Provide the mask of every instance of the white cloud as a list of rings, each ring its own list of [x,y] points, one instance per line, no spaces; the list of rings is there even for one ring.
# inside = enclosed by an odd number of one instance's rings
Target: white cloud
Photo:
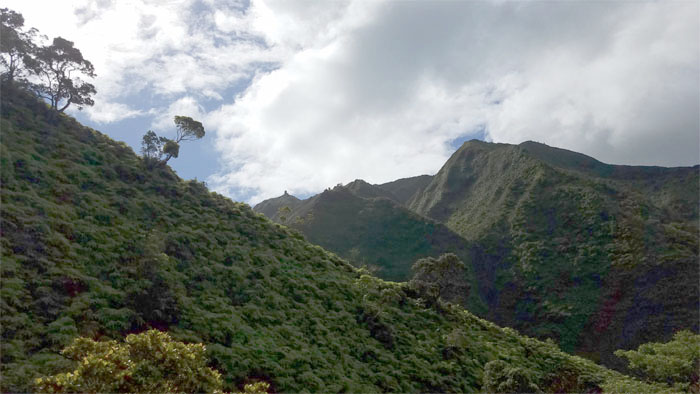
[[[154,113],[155,117],[151,125],[152,129],[162,132],[163,136],[176,133],[173,119],[176,115],[183,116],[188,116],[197,119],[202,119],[204,115],[202,108],[194,97],[186,96],[175,101],[165,110],[158,111]]]
[[[36,26],[45,34],[70,38],[98,70],[96,106],[87,113],[97,122],[109,122],[132,116],[153,116],[152,127],[165,132],[171,129],[173,114],[199,117],[216,140],[222,170],[209,181],[221,192],[253,202],[287,191],[306,194],[359,177],[376,183],[438,170],[452,152],[451,141],[482,129],[492,141],[518,143],[529,139],[578,151],[615,164],[690,165],[700,162],[698,1],[652,2],[418,2],[253,0],[247,9],[244,1],[186,0],[175,1],[83,0],[72,2],[9,0],[6,5],[23,13],[29,26]],[[220,108],[207,114],[200,103],[224,102]],[[250,84],[232,100],[230,87]]]
[[[212,16],[235,11],[236,7],[213,2],[208,9],[194,0],[164,1],[108,0],[81,0],[70,2],[31,0],[9,0],[7,6],[25,15],[26,25],[39,28],[40,32],[50,37],[61,36],[75,42],[75,46],[94,64],[98,77],[94,82],[98,92],[95,99],[109,106],[136,96],[151,97],[150,108],[139,108],[144,111],[156,110],[162,99],[175,101],[182,97],[194,95],[212,99],[222,99],[221,92],[252,75],[259,64],[279,62],[280,56],[255,40],[255,36],[250,34],[242,38],[217,29]],[[89,111],[92,120],[102,122],[116,121],[120,118],[103,116],[97,111]],[[230,22],[245,27],[251,24],[249,15],[239,12],[240,19]]]
[[[125,104],[98,100],[93,107],[87,107],[84,109],[92,120],[99,123],[109,123],[125,119],[146,115],[147,113],[141,110],[131,108]]]
[[[606,162],[631,164],[692,165],[700,161],[698,129],[698,6],[697,2],[649,3],[569,2],[554,3],[408,2],[375,3],[358,1],[328,12],[318,12],[319,18],[309,23],[303,16],[305,3],[260,4],[258,26],[268,41],[286,47],[292,53],[277,71],[259,75],[241,97],[207,117],[218,131],[217,142],[225,168],[210,181],[219,191],[255,202],[287,190],[302,194],[319,191],[328,186],[361,178],[376,183],[438,170],[451,152],[449,142],[484,125],[492,141],[518,143],[530,139],[586,153]]]

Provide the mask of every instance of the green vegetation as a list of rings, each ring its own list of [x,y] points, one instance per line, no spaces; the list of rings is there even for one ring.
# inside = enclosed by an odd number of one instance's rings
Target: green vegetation
[[[675,334],[672,341],[665,343],[649,343],[641,345],[637,351],[625,351],[619,350],[614,353],[618,356],[627,358],[632,369],[640,371],[646,380],[652,382],[666,384],[671,388],[678,391],[689,391],[695,393],[700,393],[700,335],[694,334],[688,331],[680,331]]]
[[[697,268],[698,254],[698,186],[700,182],[700,167],[672,168],[616,166],[605,164],[584,155],[528,141],[518,146],[469,141],[455,153],[425,189],[408,202],[409,207],[419,213],[445,223],[449,228],[477,245],[477,254],[471,259],[482,295],[489,305],[488,313],[483,316],[540,338],[553,338],[567,351],[580,353],[622,369],[623,365],[612,353],[617,348],[635,346],[652,339],[664,339],[680,329],[698,330],[699,273]],[[482,261],[490,256],[492,260],[488,265]]]
[[[204,137],[205,131],[201,122],[197,121],[185,116],[174,116],[177,131],[175,140],[157,136],[155,132],[150,130],[142,137],[142,148],[141,152],[149,167],[153,167],[156,165],[164,165],[172,158],[176,158],[179,156],[180,142],[200,139]]]
[[[99,342],[86,338],[76,338],[71,345],[64,349],[61,354],[77,362],[77,370],[46,378],[38,378],[35,382],[37,391],[51,393],[98,392],[108,393],[125,392],[133,393],[150,392],[156,393],[187,392],[221,392],[222,384],[221,375],[216,371],[206,366],[205,346],[198,344],[186,344],[174,341],[165,333],[153,329],[141,334],[132,334],[127,336],[124,343],[113,341],[103,341]]]
[[[91,106],[95,104],[92,98],[96,91],[93,85],[81,79],[81,77],[95,78],[94,66],[88,60],[84,59],[80,50],[74,47],[73,43],[61,37],[55,37],[50,45],[40,46],[35,41],[39,32],[35,29],[25,29],[23,15],[3,7],[0,11],[0,62],[4,68],[1,79],[6,84],[19,84],[29,87],[39,97],[49,101],[52,109],[63,113],[72,103],[81,109],[85,106]],[[31,74],[34,78],[31,82],[24,77]]]
[[[626,365],[612,353],[617,349],[633,347],[650,340],[664,340],[683,328],[698,331],[699,272],[697,268],[698,255],[700,167],[672,168],[618,166],[605,164],[584,155],[532,142],[514,145],[470,141],[464,144],[435,175],[404,179],[382,185],[371,185],[359,180],[302,201],[288,195],[260,203],[255,209],[279,221],[272,207],[286,205],[292,210],[285,216],[300,217],[312,212],[314,220],[288,220],[284,223],[301,231],[308,239],[359,265],[375,266],[377,275],[387,280],[408,280],[411,264],[418,259],[453,252],[466,264],[469,296],[460,302],[475,314],[540,338],[553,338],[563,348],[623,370]]]
[[[0,313],[1,391],[27,392],[38,377],[53,375],[47,382],[56,382],[82,366],[66,356],[93,360],[108,347],[117,351],[103,362],[121,363],[127,347],[141,342],[129,336],[126,347],[117,343],[128,334],[155,328],[166,330],[173,341],[204,345],[209,368],[220,372],[224,391],[240,390],[245,384],[263,381],[275,392],[327,391],[474,392],[484,388],[486,364],[500,359],[499,368],[489,367],[488,382],[501,382],[503,376],[519,376],[512,368],[521,368],[530,383],[545,391],[583,392],[625,380],[648,392],[655,388],[561,351],[552,343],[543,343],[489,323],[454,305],[439,300],[430,307],[405,284],[385,282],[356,269],[339,257],[305,241],[299,232],[273,223],[247,206],[210,192],[197,181],[182,181],[165,165],[145,172],[146,162],[126,146],[49,109],[44,102],[3,84],[0,157],[1,200],[0,221],[1,286]],[[197,348],[197,370],[213,383],[215,375],[202,368],[200,345],[181,345],[159,336],[158,345],[179,350],[168,356],[175,362],[183,361],[180,351]],[[166,372],[144,366],[144,379]],[[134,362],[152,365],[150,357]],[[77,340],[79,336],[101,341]]]
[[[417,260],[412,267],[414,274],[413,278],[409,282],[409,287],[417,292],[421,298],[434,302],[439,299],[466,305],[470,289],[469,283],[464,279],[468,276],[465,274],[466,266],[454,253],[446,253],[437,258],[429,257]]]

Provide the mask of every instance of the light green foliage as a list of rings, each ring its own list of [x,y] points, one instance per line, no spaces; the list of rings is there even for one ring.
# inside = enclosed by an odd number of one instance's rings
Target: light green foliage
[[[74,371],[37,379],[35,383],[37,391],[53,393],[88,392],[103,392],[107,393],[124,392],[134,393],[147,392],[169,393],[180,392],[221,392],[222,384],[221,375],[216,371],[206,366],[205,346],[201,344],[186,344],[172,340],[168,334],[153,329],[141,334],[127,336],[124,344],[113,341],[98,342],[87,338],[76,338],[73,343],[62,351],[63,355],[78,362]]]
[[[694,392],[700,392],[699,374],[700,368],[700,335],[687,331],[679,331],[674,335],[672,340],[666,343],[649,343],[641,345],[637,350],[624,351],[619,349],[614,355],[628,359],[630,368],[641,371],[648,380],[654,382],[665,383],[671,386],[677,385]]]
[[[243,392],[235,393],[236,394],[268,394],[270,387],[269,383],[262,381],[258,381],[260,382],[245,384]]]

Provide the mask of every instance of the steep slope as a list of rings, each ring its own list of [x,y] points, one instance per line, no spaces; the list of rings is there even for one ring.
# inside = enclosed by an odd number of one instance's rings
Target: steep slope
[[[292,210],[297,208],[301,204],[301,200],[294,196],[290,195],[286,192],[281,196],[276,198],[266,200],[257,205],[256,206],[256,211],[262,213],[266,216],[270,218],[274,217],[276,218],[279,213],[279,209],[284,207],[288,207]]]
[[[359,197],[366,198],[385,198],[394,201],[398,202],[399,198],[390,191],[385,189],[368,183],[363,180],[358,179],[348,184],[344,187],[353,194]]]
[[[398,180],[382,184],[376,185],[379,188],[389,192],[395,197],[396,201],[402,204],[406,204],[412,196],[421,191],[429,184],[433,177],[429,175],[422,175],[420,176],[398,179]]]
[[[485,384],[506,384],[510,376],[548,391],[588,391],[625,381],[640,390],[651,388],[582,359],[566,355],[552,345],[527,338],[477,318],[459,308],[439,303],[428,309],[403,285],[384,282],[358,271],[334,255],[304,241],[298,233],[271,222],[248,207],[208,191],[200,182],[180,180],[167,166],[148,170],[130,148],[78,123],[74,119],[49,111],[44,103],[3,85],[0,160],[1,169],[0,252],[2,259],[0,311],[2,377],[0,388],[3,392],[27,392],[34,377],[71,369],[70,363],[57,352],[76,336],[115,338],[151,327],[167,330],[177,341],[204,342],[213,367],[221,371],[229,391],[249,379],[265,379],[277,392],[477,391]]]
[[[456,254],[469,266],[471,253],[469,243],[443,225],[432,220],[417,215],[394,201],[390,193],[359,179],[347,185],[335,187],[292,206],[288,215],[282,219],[277,213],[269,218],[301,231],[309,241],[328,249],[349,260],[356,266],[367,266],[385,280],[404,281],[412,277],[411,266],[418,259],[430,256],[436,257],[444,253],[451,252]],[[268,200],[256,205],[254,210],[262,212],[282,200],[284,196]],[[484,306],[477,292],[472,292],[469,305],[475,310],[483,310]],[[471,270],[466,270],[464,280],[476,287]]]
[[[581,154],[528,141],[518,146],[471,141],[466,143],[452,156],[422,193],[416,195],[407,203],[412,210],[442,222],[465,238],[494,252],[490,254],[494,264],[476,267],[481,290],[489,304],[489,318],[541,337],[554,337],[566,350],[579,352],[610,365],[621,366],[611,352],[618,348],[631,348],[648,341],[667,339],[676,331],[686,328],[698,331],[698,205],[699,167],[679,168],[642,167],[608,165]]]

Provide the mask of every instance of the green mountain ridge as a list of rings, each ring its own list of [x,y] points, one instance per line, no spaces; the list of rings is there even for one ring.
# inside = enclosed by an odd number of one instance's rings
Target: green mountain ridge
[[[611,353],[618,348],[630,349],[645,342],[669,339],[674,332],[683,329],[698,330],[699,275],[698,270],[698,194],[700,166],[675,168],[609,165],[582,154],[530,141],[518,145],[496,144],[473,140],[464,143],[435,175],[428,178],[404,203],[405,210],[417,213],[424,221],[441,223],[458,236],[440,246],[440,250],[460,249],[479,293],[470,295],[471,303],[467,307],[481,316],[540,338],[554,338],[565,350],[584,355],[612,367],[624,369],[624,362]],[[371,244],[357,245],[357,250],[367,250],[353,256],[337,244],[356,230],[338,231],[316,239],[313,220],[297,227],[309,239],[353,261],[376,255]],[[341,228],[352,214],[325,218],[325,229],[332,223]],[[413,261],[406,259],[391,262],[394,272],[402,266],[407,273]],[[393,250],[383,244],[382,253],[396,256],[405,245]],[[392,220],[376,217],[371,220],[379,224]],[[411,231],[411,239],[420,239],[420,232]],[[371,195],[364,189],[357,198]],[[378,276],[384,276],[381,263]],[[358,187],[347,187],[351,192]]]
[[[73,364],[58,352],[78,335],[109,340],[153,327],[168,331],[175,340],[205,344],[211,366],[222,372],[227,391],[253,379],[264,379],[278,392],[324,391],[365,392],[473,392],[481,390],[514,391],[531,390],[584,392],[623,386],[636,391],[660,390],[558,350],[554,344],[537,341],[487,322],[454,305],[439,302],[429,308],[403,284],[382,281],[356,269],[337,256],[305,241],[300,233],[274,223],[245,205],[208,191],[201,182],[181,180],[167,165],[149,170],[131,148],[50,109],[45,104],[11,86],[2,85],[0,155],[0,254],[2,258],[0,310],[2,392],[28,392],[35,377],[73,370]]]

